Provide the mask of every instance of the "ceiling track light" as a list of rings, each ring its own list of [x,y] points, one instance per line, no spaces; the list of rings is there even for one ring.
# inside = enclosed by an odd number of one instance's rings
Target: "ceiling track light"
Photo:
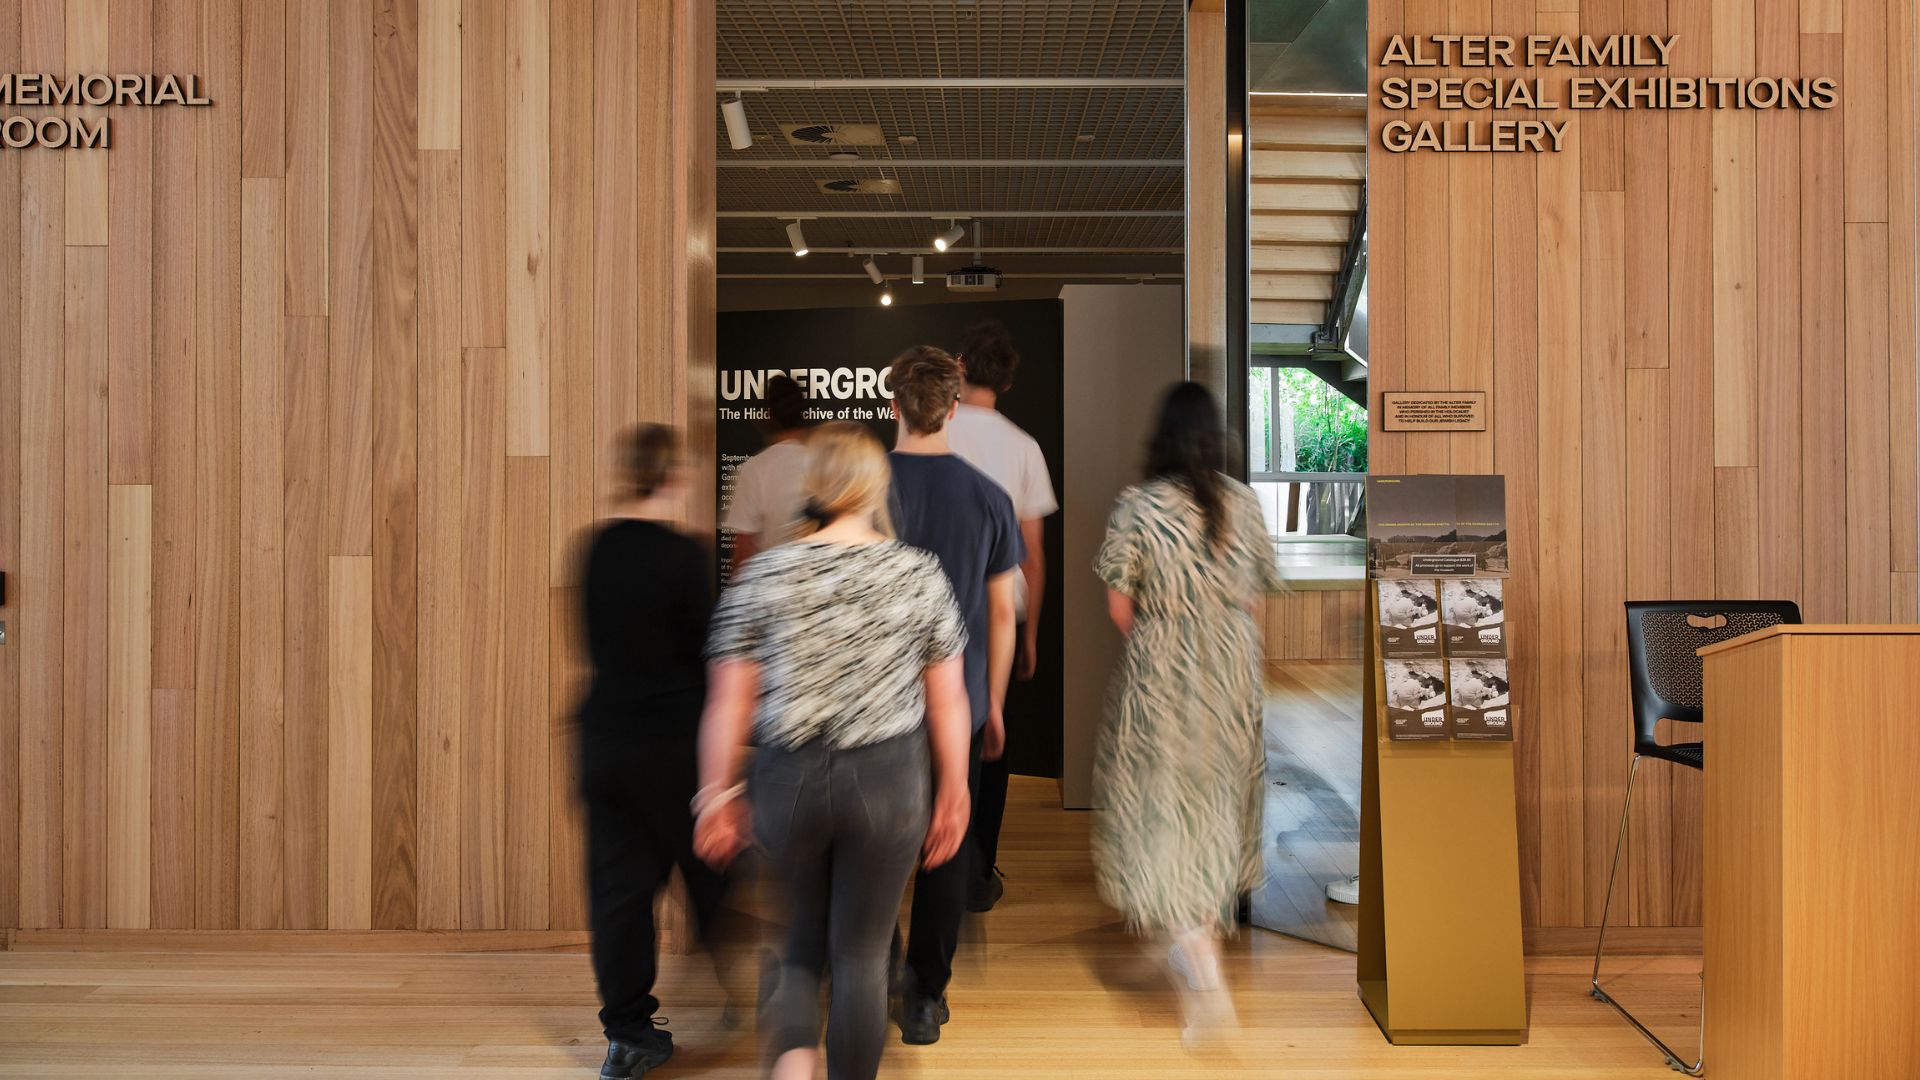
[[[916,254],[912,258],[912,271],[911,284],[916,285],[925,284],[925,256]]]
[[[795,256],[804,256],[808,254],[808,247],[801,222],[797,220],[787,224],[785,231],[791,247]]]
[[[884,276],[873,257],[869,256],[862,262],[862,267],[874,284],[883,284],[885,280]]]
[[[951,223],[951,227],[945,232],[934,238],[933,245],[936,251],[944,252],[952,245],[961,241],[966,236],[966,227],[964,223]]]
[[[736,93],[733,99],[722,103],[722,111],[730,147],[735,150],[745,150],[751,148],[754,140],[753,134],[748,122],[743,100],[740,94]]]
[[[883,284],[882,291],[879,300],[880,306],[891,306],[894,302],[894,297],[889,284]]]

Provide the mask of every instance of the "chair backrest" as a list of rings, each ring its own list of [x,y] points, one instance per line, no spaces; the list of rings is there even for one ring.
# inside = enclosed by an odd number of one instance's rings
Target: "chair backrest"
[[[1703,722],[1703,665],[1697,649],[1775,625],[1801,623],[1799,607],[1791,601],[1701,601],[1646,601],[1626,603],[1628,648],[1632,684],[1634,741],[1636,752],[1655,744],[1655,731],[1660,718]]]

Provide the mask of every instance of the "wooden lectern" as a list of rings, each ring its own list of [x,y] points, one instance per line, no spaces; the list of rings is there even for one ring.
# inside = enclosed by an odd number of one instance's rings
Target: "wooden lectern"
[[[1705,1064],[1709,1075],[1734,1080],[1812,1080],[1920,1077],[1920,762],[1920,707],[1913,684],[1920,671],[1920,626],[1781,625],[1704,648],[1705,712]]]

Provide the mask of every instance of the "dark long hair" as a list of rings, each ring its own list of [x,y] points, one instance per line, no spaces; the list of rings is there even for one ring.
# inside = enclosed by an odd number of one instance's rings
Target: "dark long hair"
[[[1224,466],[1224,438],[1221,412],[1213,395],[1201,384],[1184,381],[1172,387],[1162,399],[1153,435],[1149,444],[1146,467],[1147,478],[1169,480],[1186,489],[1203,513],[1209,542],[1218,547],[1225,533],[1225,504],[1221,473]]]

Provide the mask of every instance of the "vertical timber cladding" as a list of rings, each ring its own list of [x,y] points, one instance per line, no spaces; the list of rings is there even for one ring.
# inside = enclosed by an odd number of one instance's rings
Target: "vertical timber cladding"
[[[1486,431],[1375,431],[1374,468],[1387,472],[1501,472],[1508,478],[1514,558],[1514,692],[1527,725],[1517,747],[1524,909],[1533,927],[1595,926],[1625,786],[1628,699],[1622,602],[1642,598],[1776,598],[1798,600],[1809,622],[1911,622],[1920,616],[1920,482],[1916,482],[1916,120],[1916,0],[1611,0],[1574,5],[1550,0],[1371,0],[1369,26],[1374,390],[1486,392]],[[1699,924],[1700,776],[1684,769],[1643,774],[1620,889],[1629,922],[1655,927]]]
[[[0,650],[0,789],[24,795],[0,800],[0,928],[573,930],[585,926],[584,867],[567,719],[581,685],[574,547],[617,488],[611,441],[641,418],[682,424],[698,468],[712,464],[712,12],[710,0],[181,0],[0,0],[0,263],[20,269],[0,280],[0,567],[9,577]],[[711,521],[710,493],[688,515]]]

